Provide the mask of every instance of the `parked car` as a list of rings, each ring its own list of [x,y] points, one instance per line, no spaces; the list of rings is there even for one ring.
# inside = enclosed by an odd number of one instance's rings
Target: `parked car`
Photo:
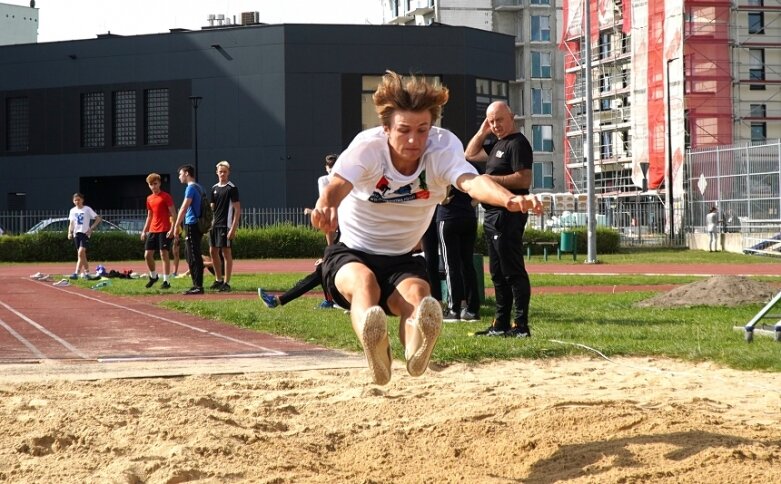
[[[113,223],[125,231],[131,234],[139,234],[141,233],[146,222],[146,218],[129,218],[127,219],[112,219]]]
[[[66,232],[69,225],[69,219],[66,217],[62,218],[52,218],[41,220],[26,232],[28,234],[34,234],[40,232]],[[112,231],[127,232],[113,223],[103,220],[101,224],[96,229],[96,231],[104,232],[105,231]]]

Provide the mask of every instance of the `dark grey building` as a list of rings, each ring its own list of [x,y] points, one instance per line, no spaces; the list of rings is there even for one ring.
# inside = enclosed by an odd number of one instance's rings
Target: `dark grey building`
[[[507,83],[515,78],[514,39],[510,36],[464,27],[436,26],[420,27],[286,24],[246,26],[126,37],[107,35],[97,39],[0,47],[0,162],[2,166],[0,210],[25,210],[69,207],[72,192],[83,191],[89,204],[98,209],[141,209],[148,194],[144,177],[153,170],[164,176],[164,188],[182,200],[176,170],[182,163],[193,163],[197,144],[199,180],[208,186],[216,181],[214,165],[221,159],[232,162],[232,178],[240,188],[243,207],[310,207],[316,198],[316,178],[322,174],[324,154],[341,151],[363,127],[377,124],[371,105],[371,94],[385,69],[436,76],[452,93],[441,124],[466,141],[474,132],[487,104],[496,97],[475,86],[496,85],[498,98],[507,92]],[[197,110],[191,104],[191,96],[201,97]]]

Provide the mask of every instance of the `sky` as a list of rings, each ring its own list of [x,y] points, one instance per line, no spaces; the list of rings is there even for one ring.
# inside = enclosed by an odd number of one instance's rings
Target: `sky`
[[[172,28],[182,28],[197,30],[208,24],[207,14],[223,14],[240,22],[241,13],[247,11],[259,11],[260,22],[272,24],[287,23],[311,23],[382,24],[382,0],[102,0],[36,0],[35,7],[39,9],[38,42],[45,42],[95,38],[97,34],[110,33],[122,35],[132,35],[167,32]],[[30,6],[29,0],[0,0],[0,2],[15,5]]]

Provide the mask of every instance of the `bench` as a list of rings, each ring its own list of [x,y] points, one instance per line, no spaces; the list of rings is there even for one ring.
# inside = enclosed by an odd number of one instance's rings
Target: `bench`
[[[526,247],[527,260],[531,260],[532,253],[531,252],[532,247],[534,246],[543,248],[543,257],[546,262],[548,258],[549,249],[553,250],[555,249],[559,260],[561,257],[561,253],[559,250],[559,242],[553,241],[527,241],[523,243]]]

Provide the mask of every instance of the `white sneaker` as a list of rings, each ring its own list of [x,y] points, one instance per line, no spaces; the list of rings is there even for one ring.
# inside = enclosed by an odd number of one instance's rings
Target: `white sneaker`
[[[61,287],[70,286],[70,283],[68,279],[61,279],[61,280],[52,284],[54,286]]]
[[[361,341],[367,361],[374,383],[378,385],[385,385],[391,380],[391,366],[392,362],[390,345],[388,337],[386,317],[384,310],[378,306],[373,306],[368,309],[364,316],[364,324],[361,336]]]
[[[441,306],[437,300],[430,296],[424,298],[420,303],[417,309],[417,313],[414,318],[410,320],[412,326],[419,334],[421,341],[420,346],[410,355],[408,350],[404,352],[407,359],[407,367],[408,373],[412,376],[419,376],[423,374],[428,367],[429,361],[438,337],[441,332],[443,319]]]

